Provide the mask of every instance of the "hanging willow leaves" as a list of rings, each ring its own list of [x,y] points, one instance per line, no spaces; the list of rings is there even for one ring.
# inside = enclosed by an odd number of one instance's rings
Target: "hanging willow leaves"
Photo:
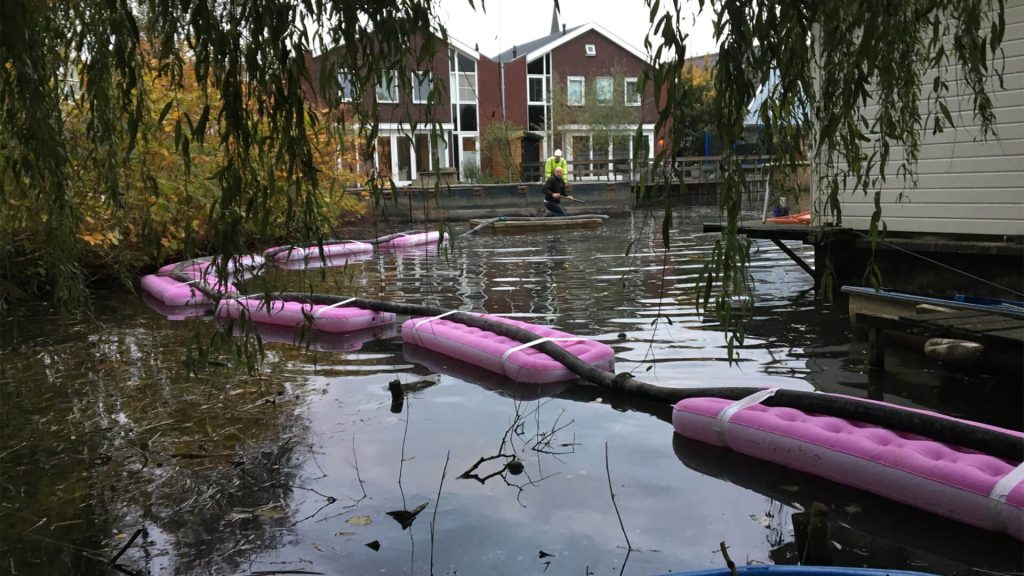
[[[723,231],[699,283],[699,306],[716,317],[727,329],[730,359],[743,340],[742,318],[749,289],[749,243],[738,238],[745,179],[733,146],[743,141],[744,116],[759,86],[768,85],[768,94],[757,112],[774,168],[786,170],[810,155],[815,167],[818,209],[827,221],[842,225],[840,197],[853,191],[874,195],[887,176],[894,173],[914,186],[920,138],[931,115],[936,132],[953,125],[945,100],[949,89],[943,73],[949,65],[958,65],[983,137],[990,135],[996,118],[986,85],[994,75],[1001,83],[1001,44],[1005,31],[1004,0],[973,0],[885,2],[870,0],[698,0],[699,10],[712,12],[718,49],[712,109],[714,127],[725,143],[720,188]],[[684,73],[689,3],[673,0],[672,7],[655,22],[646,45],[658,65],[647,75],[660,96],[658,128],[686,115],[675,92],[678,80]],[[663,174],[683,142],[673,141],[654,159],[654,174]],[[870,230],[874,243],[885,231],[877,196]],[[895,171],[889,166],[890,152],[897,144],[905,150]],[[645,0],[653,19],[658,11],[658,0]],[[869,279],[878,282],[877,269],[867,271]],[[923,116],[920,101],[929,102]]]
[[[202,145],[216,146],[216,166],[208,173],[217,193],[202,224],[203,249],[232,256],[284,236],[293,241],[318,241],[329,229],[319,157],[350,145],[353,130],[366,148],[375,141],[381,117],[366,95],[393,69],[404,93],[410,88],[410,69],[432,61],[447,33],[433,1],[264,0],[216,2],[208,0],[72,1],[6,0],[0,28],[0,303],[22,294],[46,294],[65,306],[81,305],[87,290],[82,264],[91,244],[83,239],[82,198],[99,198],[115,222],[136,196],[161,197],[160,181],[151,174],[126,178],[141,163],[135,152],[149,141],[147,117],[174,118],[174,143],[193,187]],[[745,178],[732,146],[742,140],[746,109],[761,84],[772,87],[758,113],[776,166],[790,166],[810,153],[817,166],[819,197],[826,217],[841,225],[840,196],[853,190],[871,194],[889,173],[913,181],[920,136],[931,113],[936,131],[951,126],[945,79],[933,84],[928,75],[957,64],[984,134],[989,134],[995,118],[986,84],[993,74],[1001,79],[999,61],[1005,28],[1003,0],[877,2],[873,0],[698,0],[699,9],[712,12],[719,49],[710,114],[727,150],[722,163],[721,208],[725,227],[705,274],[702,307],[714,311],[729,332],[730,352],[743,341],[741,298],[749,292],[749,243],[738,236]],[[653,85],[659,111],[655,132],[668,134],[667,146],[655,157],[650,174],[680,179],[673,160],[684,131],[672,131],[673,119],[685,117],[686,91],[678,87],[686,53],[689,2],[644,0],[653,25],[646,46],[655,63],[638,88]],[[147,73],[169,82],[173,95],[162,101],[152,101]],[[180,256],[193,257],[200,231],[188,224]],[[182,101],[190,82],[200,94],[200,107],[188,111]],[[353,102],[340,103],[342,71],[355,87]],[[898,144],[906,149],[895,172],[888,166],[890,150]],[[317,142],[315,131],[325,126],[335,133],[332,146]],[[394,183],[372,180],[371,192],[379,196]],[[922,86],[930,91],[928,113],[921,113]],[[867,116],[868,102],[879,104],[879,113]],[[430,102],[438,101],[438,90],[430,89]],[[83,130],[69,129],[81,119]]]

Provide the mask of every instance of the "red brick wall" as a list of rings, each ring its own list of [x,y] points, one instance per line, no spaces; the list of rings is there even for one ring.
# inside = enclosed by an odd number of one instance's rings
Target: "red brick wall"
[[[598,32],[591,30],[552,50],[552,60],[553,76],[563,85],[559,88],[564,92],[566,88],[564,84],[568,76],[582,76],[586,78],[587,102],[594,97],[593,90],[594,80],[600,76],[609,76],[617,69],[626,77],[641,77],[647,63]],[[636,110],[642,114],[641,123],[652,123],[657,119],[652,87],[648,86],[642,99],[642,105]],[[621,102],[623,97],[623,86],[618,84],[614,86],[616,100]],[[587,56],[585,52],[585,44],[593,44],[596,49],[596,56]]]
[[[376,104],[373,88],[366,91],[363,96],[363,105],[368,109],[378,108],[381,122],[408,123],[412,122],[423,123],[430,118],[434,121],[445,123],[451,122],[451,110],[448,86],[449,81],[448,46],[439,40],[435,43],[436,51],[428,66],[433,75],[434,85],[440,88],[432,110],[428,110],[428,105],[412,103],[411,89],[399,89],[399,104]],[[307,54],[306,61],[310,71],[313,84],[305,86],[307,96],[317,109],[323,109],[325,99],[320,92],[319,77],[326,60],[336,56],[337,52],[345,48],[341,47],[315,57]],[[409,54],[403,63],[404,71],[399,69],[398,73],[406,76],[411,83],[411,74],[415,71],[424,71],[424,65],[416,63],[416,55],[423,43],[421,38],[414,38],[410,44]],[[347,118],[351,116],[348,109],[340,111]]]

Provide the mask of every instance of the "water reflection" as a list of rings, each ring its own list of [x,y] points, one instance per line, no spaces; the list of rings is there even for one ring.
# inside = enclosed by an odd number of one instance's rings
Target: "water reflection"
[[[0,385],[0,566],[18,573],[99,573],[139,529],[145,529],[118,562],[137,573],[238,573],[286,570],[328,573],[536,573],[618,574],[626,552],[619,523],[610,501],[604,456],[606,442],[623,524],[634,547],[625,573],[644,574],[721,566],[718,542],[727,540],[737,561],[790,562],[795,552],[792,513],[822,501],[830,511],[830,533],[846,552],[836,559],[874,566],[906,567],[952,573],[969,564],[995,571],[1022,571],[1020,544],[921,517],[911,510],[798,475],[782,477],[752,462],[678,446],[664,406],[613,396],[587,384],[531,391],[403,348],[397,330],[295,341],[296,331],[259,328],[266,359],[251,373],[230,351],[244,340],[227,336],[224,349],[207,346],[221,334],[212,318],[153,309],[135,295],[111,294],[90,319],[64,320],[43,309],[26,309],[3,321]],[[640,214],[593,230],[459,239],[450,253],[430,248],[383,254],[335,268],[271,271],[246,291],[276,286],[510,315],[596,339],[616,348],[618,369],[663,386],[780,386],[869,396],[1005,424],[1020,419],[1020,389],[981,375],[949,374],[909,357],[890,356],[885,374],[871,374],[841,307],[814,301],[809,277],[768,244],[754,254],[754,310],[739,364],[729,364],[722,330],[695,310],[691,289],[715,238],[699,233],[700,222],[714,215],[713,207],[687,207],[675,215],[671,250],[661,249],[659,221]],[[396,414],[389,389],[396,379],[405,395]],[[483,457],[476,474],[492,480],[457,479]],[[510,455],[523,463],[524,475],[509,474]],[[414,521],[404,523],[391,512],[416,512]],[[533,449],[553,429],[547,452]]]
[[[825,511],[829,558],[823,564],[843,566],[860,564],[867,556],[878,562],[884,554],[886,566],[895,569],[919,569],[923,566],[946,574],[984,566],[991,571],[1012,572],[1020,566],[1020,543],[1007,535],[991,533],[883,499],[855,489],[796,472],[790,469],[676,435],[673,440],[673,448],[680,461],[689,468],[756,492],[770,498],[769,508],[760,519],[767,531],[766,539],[772,545],[771,558],[776,564],[799,564],[804,557],[797,541],[786,537],[792,522],[787,516],[811,511],[816,504]]]

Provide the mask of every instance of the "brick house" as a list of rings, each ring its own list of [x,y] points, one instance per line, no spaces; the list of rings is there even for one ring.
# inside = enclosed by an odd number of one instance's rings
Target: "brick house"
[[[348,70],[359,63],[357,52],[373,55],[372,46],[360,46],[348,51],[341,45],[319,55],[307,54],[307,64],[316,85],[306,87],[311,104],[354,126],[367,119],[365,113],[357,119],[353,107],[376,111],[378,132],[371,146],[360,146],[353,169],[369,176],[391,177],[399,186],[430,182],[429,176],[445,172],[463,174],[474,165],[496,174],[498,164],[481,148],[482,137],[489,126],[504,121],[516,128],[514,151],[516,162],[534,166],[534,172],[516,174],[508,170],[499,176],[515,180],[536,178],[536,164],[561,147],[567,159],[577,167],[575,177],[584,176],[598,161],[620,160],[628,163],[634,152],[633,135],[639,123],[644,133],[642,156],[649,158],[661,149],[661,142],[655,142],[654,125],[657,116],[651,87],[643,94],[637,93],[637,82],[648,64],[644,54],[596,24],[589,23],[566,30],[553,17],[551,34],[489,58],[454,38],[412,39],[407,56],[373,86],[356,87]],[[629,120],[616,128],[616,135],[596,146],[592,126],[560,118],[552,94],[564,89],[566,105],[584,107],[589,103],[617,103]]]
[[[648,86],[643,94],[638,92],[638,81],[649,64],[645,54],[594,22],[568,29],[558,26],[557,17],[553,16],[551,34],[499,53],[492,64],[482,65],[494,69],[499,77],[489,85],[504,86],[504,100],[488,99],[482,103],[481,129],[486,129],[488,123],[505,118],[533,137],[522,140],[521,162],[542,161],[556,149],[561,148],[570,163],[576,165],[574,178],[591,172],[590,168],[610,159],[625,161],[633,158],[635,143],[632,138],[638,124],[643,130],[641,157],[652,158],[661,148],[663,141],[655,141],[654,127],[657,116],[652,87]],[[569,112],[595,105],[618,108],[620,116],[611,130],[616,133],[598,143],[595,133],[597,126],[572,117],[560,118],[560,110]]]
[[[376,176],[392,179],[400,186],[424,181],[425,174],[435,174],[457,168],[463,158],[475,158],[478,117],[478,107],[476,63],[480,56],[477,51],[451,38],[447,42],[432,36],[428,47],[421,37],[411,41],[407,55],[372,86],[356,86],[349,70],[363,58],[357,52],[372,54],[372,47],[356,47],[349,53],[343,45],[319,55],[307,54],[307,66],[317,86],[306,86],[307,98],[316,109],[329,111],[335,121],[344,121],[354,133],[360,122],[364,122],[369,114],[376,114],[378,132],[370,147],[361,142],[356,149],[357,163],[350,168],[369,177]]]

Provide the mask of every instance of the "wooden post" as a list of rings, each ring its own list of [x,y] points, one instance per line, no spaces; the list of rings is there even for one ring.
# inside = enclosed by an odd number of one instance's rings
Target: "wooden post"
[[[869,326],[868,331],[868,364],[871,369],[884,370],[884,361],[885,357],[884,344],[884,329],[876,326]]]

